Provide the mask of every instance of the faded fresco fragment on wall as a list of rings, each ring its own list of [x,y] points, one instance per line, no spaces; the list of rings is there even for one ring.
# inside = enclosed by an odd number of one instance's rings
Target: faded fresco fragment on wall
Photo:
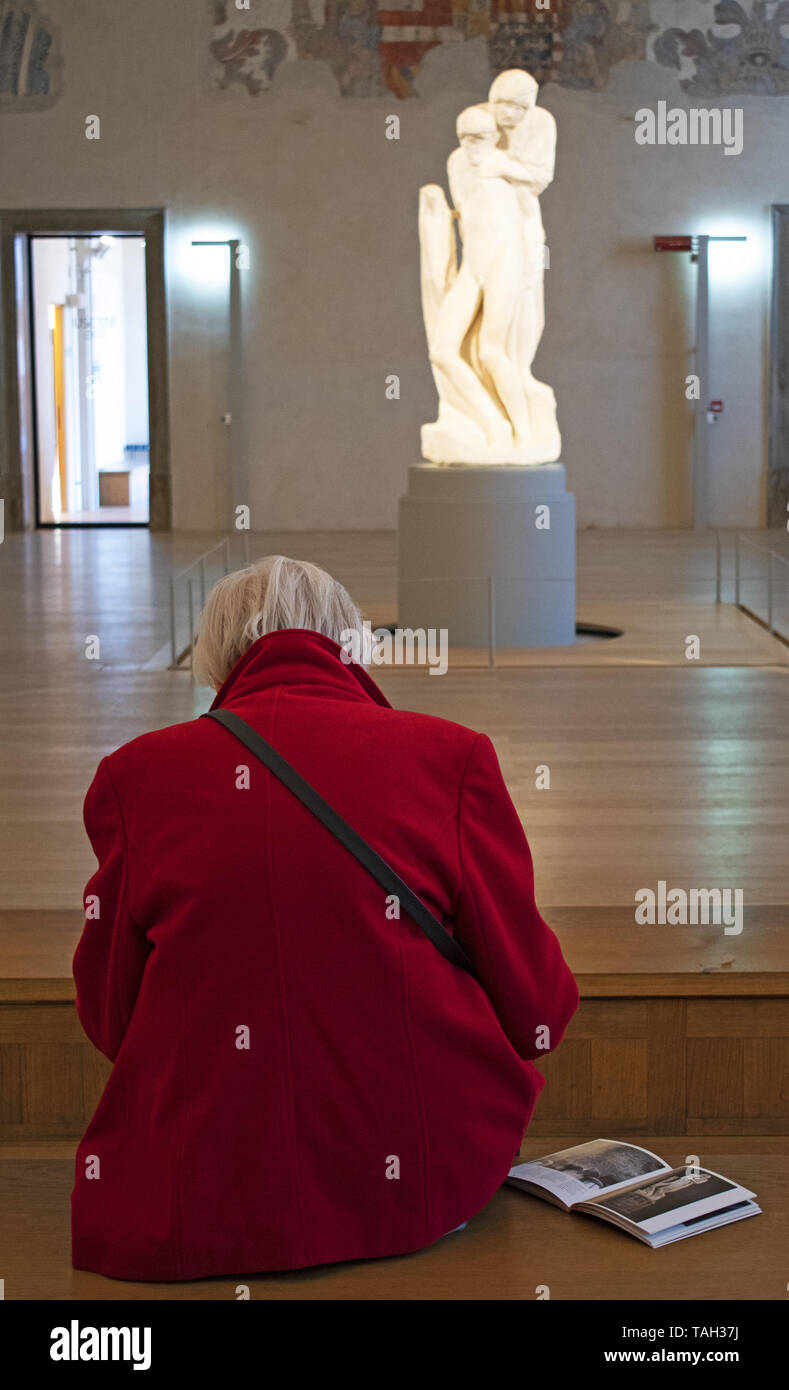
[[[61,92],[61,59],[59,35],[54,25],[40,12],[34,0],[15,2],[0,4],[0,110],[25,112],[46,109],[55,104]]]
[[[424,55],[436,45],[485,39],[491,76],[510,67],[526,68],[540,81],[593,92],[606,88],[612,67],[624,61],[648,60],[672,72],[687,93],[708,96],[750,92],[768,95],[789,91],[789,0],[596,0],[402,0],[396,9],[374,0],[246,0],[240,10],[234,0],[209,0],[203,67],[203,84],[218,93],[238,86],[254,97],[269,90],[281,64],[295,60],[324,62],[332,72],[342,95],[352,97],[380,96],[390,92],[401,99],[417,95],[419,74]]]
[[[675,0],[652,0],[651,13],[662,20],[650,56],[657,62],[678,72],[681,86],[689,95],[718,97],[746,93],[772,95],[789,93],[789,2],[768,4],[763,0],[753,0],[749,6],[734,0],[721,0],[713,5],[700,0],[682,4]]]

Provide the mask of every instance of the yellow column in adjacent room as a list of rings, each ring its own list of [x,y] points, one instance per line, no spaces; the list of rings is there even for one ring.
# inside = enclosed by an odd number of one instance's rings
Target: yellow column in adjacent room
[[[50,320],[52,333],[53,372],[54,388],[55,428],[60,490],[60,512],[64,514],[67,510],[66,439],[65,430],[64,317],[64,306],[59,304],[50,305]]]

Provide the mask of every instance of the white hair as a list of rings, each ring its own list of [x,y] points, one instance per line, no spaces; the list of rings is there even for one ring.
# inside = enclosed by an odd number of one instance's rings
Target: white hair
[[[311,563],[278,555],[265,557],[219,580],[210,591],[202,616],[193,658],[194,675],[197,683],[218,689],[241,656],[260,637],[270,632],[287,629],[305,629],[321,633],[340,644],[347,641],[349,630],[364,630],[361,612],[344,587],[324,570]]]

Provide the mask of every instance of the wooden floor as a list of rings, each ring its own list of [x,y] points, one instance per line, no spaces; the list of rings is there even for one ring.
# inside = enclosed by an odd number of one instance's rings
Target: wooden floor
[[[443,678],[412,668],[379,668],[373,673],[392,703],[452,718],[490,733],[534,850],[539,901],[545,907],[632,904],[635,890],[664,879],[677,886],[741,886],[747,905],[789,903],[786,846],[789,811],[789,737],[786,718],[789,648],[729,604],[715,606],[715,545],[690,533],[584,532],[579,537],[579,618],[624,626],[623,638],[526,654],[527,667],[470,668],[453,659]],[[193,717],[207,702],[184,672],[144,669],[168,639],[168,574],[188,563],[216,538],[153,536],[144,531],[71,531],[7,537],[0,549],[0,784],[0,908],[42,909],[78,906],[94,862],[81,825],[81,802],[100,757],[140,732]],[[388,534],[255,537],[253,553],[279,550],[323,562],[348,585],[375,623],[395,615],[394,537]],[[683,655],[688,634],[701,637],[701,659],[689,662]],[[535,767],[549,764],[551,791],[536,790]],[[100,636],[100,661],[85,659],[86,637]],[[732,594],[731,544],[725,552],[725,593]]]

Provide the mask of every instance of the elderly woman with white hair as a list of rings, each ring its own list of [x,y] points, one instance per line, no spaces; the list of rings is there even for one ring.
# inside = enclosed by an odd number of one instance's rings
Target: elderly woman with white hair
[[[86,925],[74,959],[78,1012],[86,1033],[115,1066],[79,1150],[72,1199],[73,1264],[114,1278],[161,1281],[282,1270],[418,1250],[454,1231],[483,1207],[505,1179],[544,1081],[532,1062],[559,1042],[579,996],[555,937],[535,908],[531,854],[488,738],[447,720],[393,709],[364,668],[347,657],[348,635],[363,628],[360,611],[341,585],[314,565],[272,556],[223,579],[209,595],[194,656],[197,678],[217,690],[209,716],[144,735],[103,759],[86,798],[85,821],[99,864],[86,889]]]

